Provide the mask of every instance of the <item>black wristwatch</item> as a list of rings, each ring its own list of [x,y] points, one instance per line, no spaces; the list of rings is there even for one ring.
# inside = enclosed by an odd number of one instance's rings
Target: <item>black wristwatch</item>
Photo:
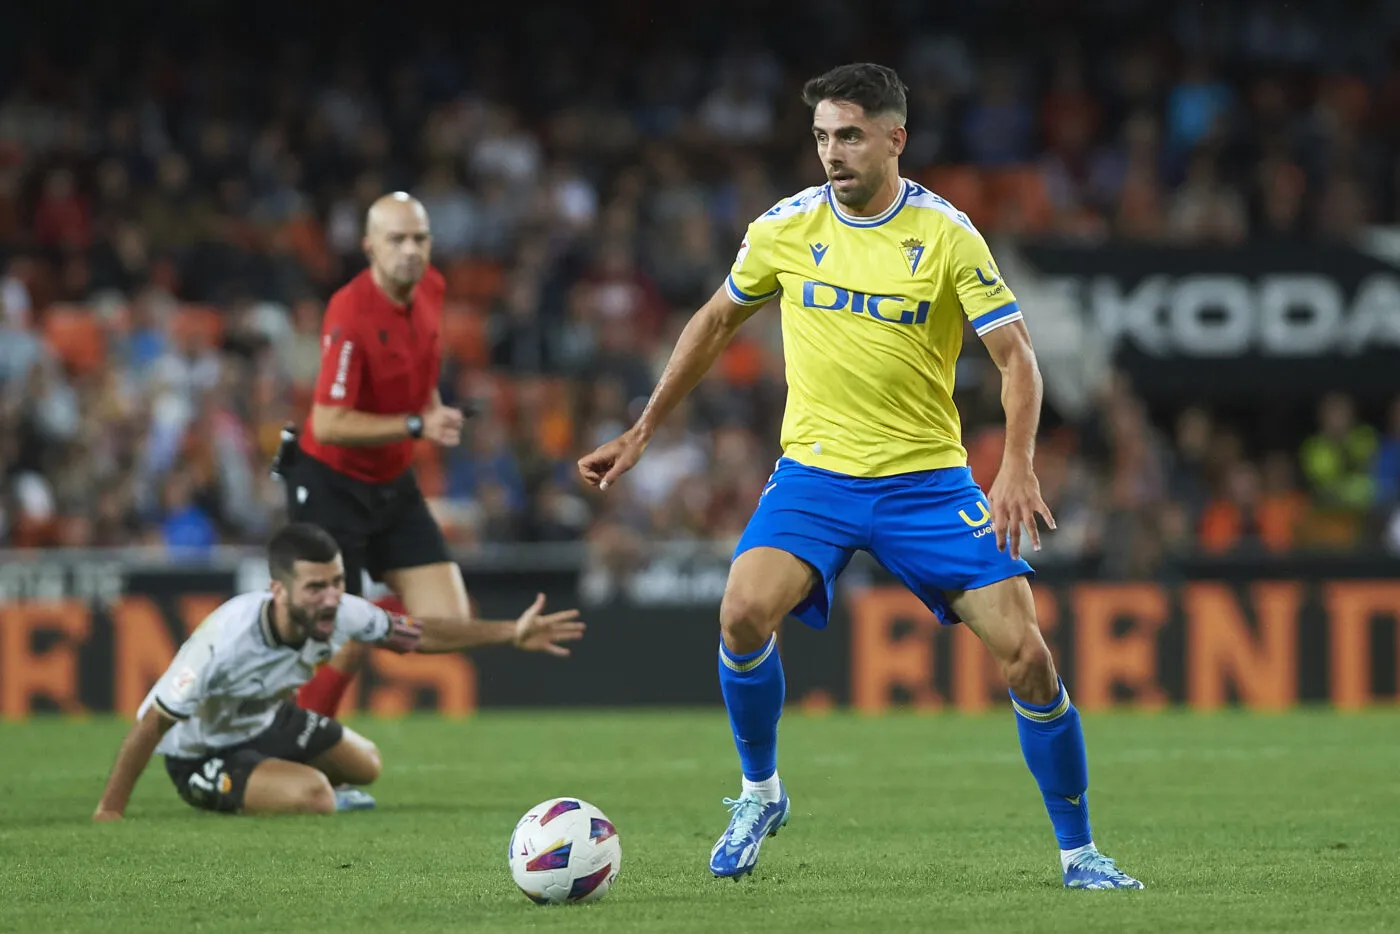
[[[422,437],[424,426],[423,420],[421,416],[417,414],[413,414],[406,417],[406,426],[410,437],[417,439]]]

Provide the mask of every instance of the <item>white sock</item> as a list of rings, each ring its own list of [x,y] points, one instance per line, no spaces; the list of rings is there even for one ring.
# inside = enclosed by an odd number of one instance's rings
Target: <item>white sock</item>
[[[1096,845],[1092,841],[1088,844],[1077,848],[1060,850],[1060,857],[1062,865],[1062,871],[1066,871],[1074,858],[1084,853],[1089,852],[1096,851]]]
[[[746,778],[742,779],[742,794],[756,794],[764,804],[776,802],[781,799],[781,789],[778,775],[776,771],[768,778],[761,781],[752,781]]]

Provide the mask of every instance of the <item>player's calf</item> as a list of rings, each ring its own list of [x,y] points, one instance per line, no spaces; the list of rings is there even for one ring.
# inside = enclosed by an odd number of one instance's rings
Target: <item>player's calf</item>
[[[817,577],[809,565],[792,554],[773,548],[762,547],[745,551],[735,559],[721,608],[722,641],[719,650],[719,679],[742,768],[741,797],[726,800],[732,811],[730,826],[711,852],[710,868],[717,876],[738,877],[754,869],[762,841],[786,821],[790,806],[777,772],[777,728],[785,696],[785,680],[775,633],[783,617],[811,591]]]
[[[248,779],[242,802],[242,812],[249,815],[302,814],[330,814],[337,810],[336,793],[326,775],[312,766],[278,759],[266,759],[255,767]]]
[[[975,631],[997,660],[1008,683],[1023,757],[1041,792],[1059,846],[1065,886],[1079,888],[1140,888],[1142,884],[1116,868],[1094,845],[1089,817],[1087,752],[1080,718],[1054,668],[1053,659],[1038,629],[1030,586],[1020,575],[961,595],[952,603],[959,616]]]
[[[1034,622],[1023,629],[1018,640],[1013,643],[1010,648],[997,658],[1003,676],[1015,696],[1033,704],[1049,704],[1055,697],[1058,690],[1058,679],[1051,654]]]
[[[334,786],[352,785],[361,786],[372,784],[381,775],[382,763],[380,753],[373,742],[348,728],[344,728],[342,739],[330,749],[313,758],[308,764],[322,772]]]

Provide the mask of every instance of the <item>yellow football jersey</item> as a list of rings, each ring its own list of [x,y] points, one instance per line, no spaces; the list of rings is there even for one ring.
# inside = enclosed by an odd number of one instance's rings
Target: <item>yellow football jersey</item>
[[[783,454],[801,463],[853,476],[878,477],[967,464],[953,394],[956,361],[961,349],[964,315],[981,335],[1022,317],[1014,295],[1002,280],[987,245],[966,214],[917,183],[903,179],[901,192],[889,209],[876,217],[858,218],[842,211],[825,184],[781,201],[750,225],[725,285],[731,300],[752,306],[780,296],[788,395],[781,436]]]

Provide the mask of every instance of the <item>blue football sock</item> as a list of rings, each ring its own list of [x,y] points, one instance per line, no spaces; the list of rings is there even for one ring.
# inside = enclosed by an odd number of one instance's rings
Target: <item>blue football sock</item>
[[[1010,696],[1016,715],[1020,743],[1025,760],[1042,793],[1061,850],[1085,846],[1092,842],[1087,799],[1088,772],[1086,750],[1080,718],[1061,681],[1057,697],[1049,704],[1040,706],[1021,701],[1012,691]]]
[[[763,781],[776,772],[777,744],[777,728],[785,696],[785,681],[775,635],[760,649],[750,654],[734,655],[721,643],[719,653],[719,678],[744,776],[751,781]]]

